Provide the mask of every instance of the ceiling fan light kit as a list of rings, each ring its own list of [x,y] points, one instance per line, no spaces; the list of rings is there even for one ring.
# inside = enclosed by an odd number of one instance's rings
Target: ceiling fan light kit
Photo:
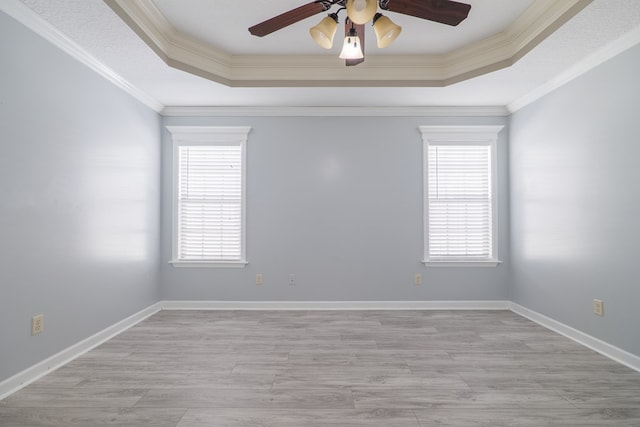
[[[361,47],[361,43],[360,39],[357,34],[355,28],[350,28],[349,35],[345,38],[342,50],[339,56],[340,59],[360,59],[365,58]]]
[[[472,5],[449,0],[316,0],[274,17],[249,28],[251,34],[261,37],[310,17],[318,13],[325,12],[335,5],[340,7],[337,12],[329,14],[316,25],[309,30],[312,39],[320,46],[325,49],[330,49],[333,45],[333,40],[337,30],[338,18],[338,12],[346,9],[347,16],[346,21],[347,34],[339,58],[347,60],[346,65],[356,65],[364,61],[364,54],[362,50],[364,43],[364,23],[372,22],[377,41],[377,47],[382,48],[388,47],[400,34],[403,29],[394,23],[387,17],[378,12],[378,9],[411,16],[448,25],[455,26],[467,18]],[[353,26],[358,25],[359,35]],[[360,61],[353,62],[354,58]]]
[[[376,35],[378,48],[384,48],[391,44],[400,34],[403,28],[399,26],[391,21],[391,19],[377,12],[373,20],[373,27]]]
[[[315,26],[309,30],[311,36],[318,45],[325,49],[330,49],[333,45],[333,40],[337,31],[338,17],[337,13],[332,13],[324,18]]]

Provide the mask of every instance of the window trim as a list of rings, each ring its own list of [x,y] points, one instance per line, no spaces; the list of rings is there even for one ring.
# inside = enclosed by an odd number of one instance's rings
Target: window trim
[[[498,177],[497,148],[497,140],[499,132],[505,127],[501,125],[490,125],[488,126],[420,126],[419,129],[422,135],[423,145],[423,165],[422,169],[423,177],[423,258],[422,262],[427,266],[434,267],[495,267],[500,264],[498,248],[498,200],[497,181]],[[492,214],[492,258],[484,260],[472,259],[430,259],[429,254],[429,233],[428,166],[428,149],[430,145],[455,145],[488,145],[491,149],[491,184],[492,198],[491,202]]]
[[[170,263],[175,267],[237,268],[244,268],[248,263],[246,255],[246,148],[248,137],[251,127],[207,126],[166,126],[172,137],[173,142],[172,155],[172,252]],[[241,258],[237,261],[217,261],[213,260],[193,261],[182,260],[178,258],[178,234],[179,148],[181,146],[212,145],[214,144],[223,145],[241,145],[241,160],[242,166],[241,179]]]

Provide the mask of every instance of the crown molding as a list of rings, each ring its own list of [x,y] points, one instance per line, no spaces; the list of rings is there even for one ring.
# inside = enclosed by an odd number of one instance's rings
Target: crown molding
[[[148,107],[157,112],[161,112],[163,105],[127,81],[90,54],[58,29],[50,24],[27,6],[18,0],[3,0],[0,4],[0,10],[45,39],[66,53],[127,93]]]
[[[637,28],[599,50],[595,52],[543,85],[515,100],[506,106],[509,113],[513,113],[530,104],[561,87],[578,77],[640,43],[640,28]]]
[[[492,106],[470,107],[461,106],[441,107],[430,107],[426,106],[410,107],[331,107],[327,106],[319,107],[257,107],[249,106],[227,107],[201,106],[183,107],[165,107],[161,112],[162,116],[171,117],[276,117],[505,117],[510,114],[504,106]]]
[[[505,106],[461,107],[273,107],[177,107],[165,106],[128,82],[97,59],[19,0],[6,0],[0,3],[0,10],[18,21],[144,104],[153,110],[165,116],[404,116],[412,117],[428,116],[507,116],[532,103],[615,56],[640,43],[640,29],[634,30],[596,52],[548,82]],[[525,46],[541,42],[531,35],[535,33],[532,29],[545,27],[545,22],[564,22],[592,1],[555,2],[551,0],[538,0],[510,27],[508,35],[500,34],[478,43],[477,49],[483,50],[483,46],[498,45],[509,39],[518,40],[517,46]],[[163,56],[163,49],[171,52],[182,49],[173,41],[180,36],[150,0],[125,2],[138,7],[145,7],[145,12],[132,15],[142,19],[136,25],[127,22],[132,28],[143,27],[156,27],[148,44],[162,49],[154,49],[166,62],[171,60]],[[239,76],[249,77],[251,66],[269,67],[270,61],[283,60],[286,67],[291,58],[283,57],[233,57],[203,46],[189,45],[190,41],[184,41],[183,45],[191,46],[190,50],[216,64],[217,71],[226,76],[231,76],[231,69],[223,64],[233,62]],[[400,85],[386,79],[384,72],[379,72],[384,66],[385,58],[372,56],[366,61],[373,64],[367,74],[379,80],[368,80],[360,86],[410,86],[414,83],[419,86],[424,82],[404,80]],[[429,67],[424,57],[399,56],[402,64],[408,64],[409,70],[418,67]],[[246,80],[240,86],[284,86],[278,80],[250,81]],[[313,56],[303,58],[309,69],[318,69],[324,61],[322,57]],[[313,86],[313,80],[288,81],[288,86]],[[358,82],[338,80],[331,84],[337,86],[359,86]],[[409,77],[410,73],[396,63],[394,68],[397,73]],[[471,47],[458,50],[457,54],[473,56]],[[234,81],[227,79],[221,82],[235,86]],[[563,7],[549,9],[549,3]],[[315,76],[321,79],[325,70]],[[141,38],[149,37],[148,33],[142,33]],[[344,72],[346,67],[340,66],[339,71]],[[104,0],[110,4],[118,0]]]
[[[366,62],[356,68],[344,66],[342,61],[331,55],[292,56],[276,55],[232,55],[188,36],[176,30],[162,14],[152,0],[104,0],[169,66],[233,87],[334,87],[349,86],[370,87],[374,86],[397,87],[442,87],[510,66],[591,2],[593,0],[536,0],[528,10],[503,32],[446,54],[438,55],[395,55],[391,56],[369,55]]]

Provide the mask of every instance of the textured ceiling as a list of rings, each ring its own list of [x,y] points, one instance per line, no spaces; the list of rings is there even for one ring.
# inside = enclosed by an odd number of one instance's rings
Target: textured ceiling
[[[20,0],[27,6],[128,82],[165,106],[479,106],[505,106],[543,85],[584,59],[640,26],[640,0],[596,0],[511,67],[443,88],[233,88],[224,86],[169,67],[101,0]],[[247,28],[241,27],[239,31],[245,32]],[[301,24],[305,32],[306,24]]]

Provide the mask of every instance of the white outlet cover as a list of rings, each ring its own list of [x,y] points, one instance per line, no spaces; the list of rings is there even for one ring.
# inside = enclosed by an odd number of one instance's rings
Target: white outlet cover
[[[43,315],[41,314],[33,317],[32,316],[31,327],[31,334],[34,335],[41,333],[43,330],[44,325],[43,324]]]
[[[598,299],[594,299],[593,302],[593,310],[594,314],[601,316],[604,316],[604,312],[603,301]]]

